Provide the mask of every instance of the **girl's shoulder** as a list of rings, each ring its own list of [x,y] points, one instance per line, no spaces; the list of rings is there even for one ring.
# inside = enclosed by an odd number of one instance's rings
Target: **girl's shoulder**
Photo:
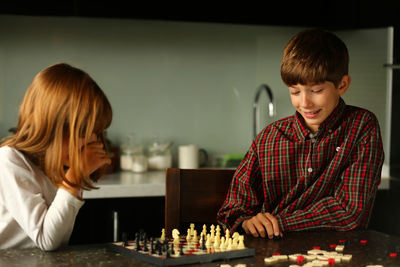
[[[32,165],[32,164],[24,154],[20,151],[12,147],[8,146],[3,146],[1,147],[0,148],[0,165],[1,167],[5,167],[16,166],[16,165],[21,167],[22,166],[28,167],[30,169]]]

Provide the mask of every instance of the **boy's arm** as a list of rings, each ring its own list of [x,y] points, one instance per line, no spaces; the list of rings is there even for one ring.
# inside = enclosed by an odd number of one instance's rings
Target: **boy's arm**
[[[367,224],[378,186],[380,182],[382,165],[384,157],[381,138],[378,125],[376,120],[370,120],[363,129],[360,141],[349,156],[352,163],[347,168],[342,171],[341,177],[341,181],[334,190],[334,194],[313,203],[303,210],[298,210],[290,214],[278,214],[277,217],[280,227],[284,231],[294,231],[314,229],[332,229],[344,231],[353,229]]]
[[[222,206],[217,215],[218,222],[226,228],[232,230],[240,230],[240,226],[243,221],[255,215],[260,212],[263,201],[262,196],[262,182],[257,153],[256,152],[256,146],[253,141],[252,145],[244,158],[238,167],[234,175],[226,198]]]

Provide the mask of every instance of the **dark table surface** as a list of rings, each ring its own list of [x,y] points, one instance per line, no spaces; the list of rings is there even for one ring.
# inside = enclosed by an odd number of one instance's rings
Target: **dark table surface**
[[[234,266],[240,263],[250,266],[267,266],[264,263],[264,257],[270,257],[274,253],[287,254],[285,255],[300,253],[305,254],[315,246],[319,246],[323,250],[332,251],[331,244],[336,244],[341,240],[347,240],[343,254],[353,254],[352,260],[348,263],[341,262],[334,266],[361,266],[365,267],[367,265],[400,266],[400,237],[389,235],[374,231],[367,231],[333,232],[310,232],[288,233],[280,240],[272,240],[257,238],[246,236],[245,243],[247,247],[256,248],[256,256],[247,258],[237,259],[225,262],[221,261],[204,264],[200,266],[218,266],[223,263]],[[71,246],[67,248],[52,252],[44,252],[38,249],[12,249],[0,250],[0,266],[114,266],[154,266],[114,252],[107,249],[107,244],[91,245]],[[283,266],[288,266],[295,263],[287,261],[278,263],[271,265],[276,267]],[[392,252],[398,252],[399,254],[395,259],[388,256]],[[368,240],[367,244],[361,244],[359,240]]]

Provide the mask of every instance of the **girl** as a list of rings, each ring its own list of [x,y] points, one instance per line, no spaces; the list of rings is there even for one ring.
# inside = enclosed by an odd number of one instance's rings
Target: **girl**
[[[112,111],[109,101],[94,80],[85,72],[66,64],[56,64],[45,69],[38,73],[25,94],[20,110],[18,124],[15,134],[7,138],[0,146],[0,249],[11,248],[23,248],[36,246],[43,250],[53,250],[68,243],[78,211],[83,204],[82,191],[95,188],[91,181],[97,181],[104,167],[112,162],[106,153],[104,131],[110,125],[112,118]]]

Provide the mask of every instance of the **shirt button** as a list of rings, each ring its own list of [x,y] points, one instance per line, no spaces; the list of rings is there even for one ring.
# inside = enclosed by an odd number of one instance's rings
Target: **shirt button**
[[[336,147],[336,151],[339,152],[340,151],[340,147]]]
[[[315,134],[311,133],[309,134],[310,138],[313,138],[315,136],[313,135]]]
[[[330,129],[327,131],[330,133],[332,133],[332,130]]]
[[[314,170],[311,168],[306,169],[309,171],[307,172],[311,172],[310,173]]]
[[[315,143],[316,141],[315,137],[314,139],[313,137],[311,140],[312,143]]]

